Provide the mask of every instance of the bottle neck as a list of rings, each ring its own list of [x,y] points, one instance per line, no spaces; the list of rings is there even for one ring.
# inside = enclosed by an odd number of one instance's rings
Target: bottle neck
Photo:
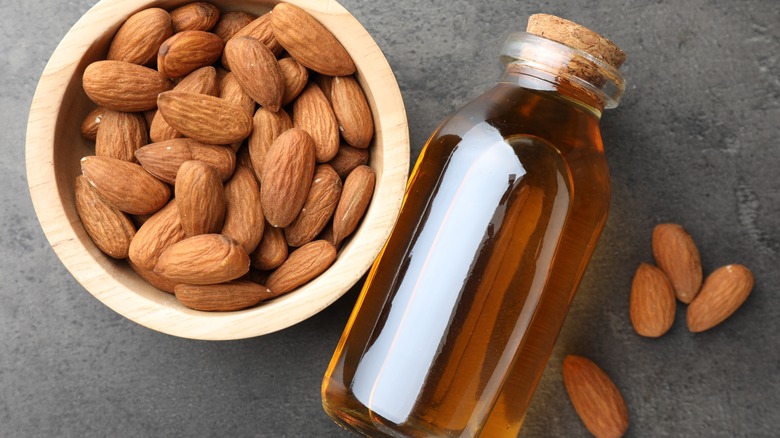
[[[501,53],[501,59],[506,68],[501,81],[515,84],[531,89],[556,92],[563,98],[585,107],[599,118],[604,109],[616,108],[625,88],[625,81],[619,70],[585,52],[530,33],[518,32],[509,36]]]

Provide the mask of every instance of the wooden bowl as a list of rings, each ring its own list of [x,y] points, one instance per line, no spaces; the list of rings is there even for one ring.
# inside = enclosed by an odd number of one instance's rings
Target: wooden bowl
[[[28,121],[26,159],[29,188],[37,216],[52,247],[67,269],[89,292],[113,310],[142,325],[164,333],[187,338],[210,340],[223,340],[253,337],[280,330],[308,318],[334,302],[359,280],[379,253],[393,226],[400,208],[408,173],[409,155],[408,127],[401,95],[392,71],[377,45],[355,18],[334,0],[289,0],[307,10],[337,37],[352,57],[357,67],[356,77],[363,87],[375,118],[375,137],[371,147],[371,165],[377,176],[374,196],[360,227],[340,250],[337,260],[324,274],[293,292],[247,310],[219,313],[195,311],[182,306],[173,295],[160,291],[142,280],[124,261],[117,261],[106,256],[94,245],[80,222],[74,204],[74,182],[80,171],[80,157],[94,154],[93,147],[80,136],[80,122],[93,106],[81,87],[82,73],[91,62],[105,58],[110,41],[117,29],[132,13],[154,6],[169,10],[189,2],[185,0],[102,0],[87,12],[68,32],[55,50],[42,75],[34,97]],[[267,0],[209,0],[224,10],[241,10],[261,15],[279,2]]]

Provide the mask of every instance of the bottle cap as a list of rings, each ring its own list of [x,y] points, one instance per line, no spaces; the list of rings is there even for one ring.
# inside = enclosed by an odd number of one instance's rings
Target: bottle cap
[[[576,23],[556,16],[545,14],[535,14],[529,17],[527,28],[527,32],[558,42],[583,51],[605,62],[618,70],[626,58],[626,54],[614,43],[595,32]]]

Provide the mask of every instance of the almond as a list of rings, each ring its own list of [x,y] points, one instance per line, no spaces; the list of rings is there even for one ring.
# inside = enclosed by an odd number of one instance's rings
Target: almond
[[[248,254],[253,252],[258,245],[263,235],[265,224],[261,202],[260,191],[252,171],[248,168],[243,166],[238,166],[233,176],[225,185],[224,190],[226,205],[225,221],[221,233],[239,242]]]
[[[227,147],[202,143],[192,139],[180,138],[147,145],[136,151],[135,156],[146,171],[163,181],[174,185],[179,167],[186,161],[193,160],[201,161],[214,168],[222,181],[227,180],[233,173],[236,160],[235,154]]]
[[[335,77],[332,82],[331,99],[332,107],[338,121],[339,129],[345,141],[352,146],[358,148],[367,148],[372,140],[374,130],[372,113],[362,89],[353,76]]]
[[[274,269],[281,265],[288,257],[288,246],[282,229],[273,227],[270,224],[266,223],[261,241],[256,249],[251,255],[251,263],[254,268],[262,270],[267,270]]]
[[[217,96],[219,92],[216,70],[212,66],[207,66],[196,70],[186,76],[174,87],[174,91],[186,93],[204,94],[213,96]],[[156,112],[150,127],[150,131],[149,135],[152,141],[159,142],[175,138],[179,138],[183,136],[166,122],[161,113]]]
[[[292,58],[284,58],[278,61],[279,66],[284,82],[284,92],[282,100],[282,105],[286,105],[292,102],[302,91],[306,85],[309,77],[308,70]]]
[[[657,265],[668,277],[673,287],[678,300],[684,303],[690,303],[698,293],[702,283],[702,271],[699,252],[692,238],[680,225],[668,223],[657,225],[653,232],[653,253]]]
[[[278,137],[284,132],[292,128],[292,121],[286,112],[282,108],[276,113],[264,108],[259,108],[253,118],[253,131],[249,138],[248,151],[251,160],[252,168],[258,181],[262,181],[262,171],[266,155],[271,146]]]
[[[185,306],[196,310],[207,311],[232,311],[244,309],[255,305],[263,300],[271,297],[270,290],[265,286],[246,280],[238,280],[225,283],[210,285],[198,285],[180,284],[175,287],[175,293],[178,300]]]
[[[76,210],[87,233],[98,248],[103,252],[111,257],[118,259],[127,258],[130,244],[135,234],[135,228],[131,221],[126,214],[109,205],[93,191],[88,182],[84,176],[77,176],[75,187],[75,198]]]
[[[158,94],[171,89],[173,85],[171,81],[157,71],[150,68],[122,61],[111,61],[107,60],[94,62],[87,67],[83,75],[82,83],[84,90],[89,98],[98,105],[117,111],[132,112],[145,111],[156,107]]]
[[[337,246],[356,229],[367,208],[373,193],[375,181],[375,176],[373,171],[369,166],[362,165],[355,168],[345,180],[341,196],[335,211],[333,221],[333,238]]]
[[[145,222],[138,230],[130,245],[129,252],[129,259],[140,268],[152,272],[162,252],[169,247],[185,238],[184,232],[182,228],[179,214],[175,198]],[[154,283],[159,289],[168,290]]]
[[[285,234],[286,240],[290,246],[299,247],[313,240],[324,228],[332,216],[341,195],[342,185],[340,178],[333,168],[325,163],[316,167],[312,183],[304,205],[300,213],[292,223],[285,228]]]
[[[275,297],[289,292],[308,282],[322,273],[332,264],[336,257],[336,248],[328,242],[322,240],[318,240],[306,244],[291,253],[285,262],[274,271],[269,277],[266,285]]]
[[[135,161],[134,152],[147,144],[148,140],[146,121],[141,113],[131,113],[106,110],[103,114],[96,138],[95,151],[96,155],[110,157],[125,161]]]
[[[91,156],[82,158],[81,163],[82,172],[98,195],[115,208],[121,211],[132,214],[146,214],[156,212],[164,206],[170,197],[170,191],[167,186],[144,170],[140,165],[108,157]]]
[[[674,292],[670,283],[663,271],[646,263],[642,263],[637,270],[632,285],[630,301],[630,318],[635,330],[639,335],[647,337],[659,337],[666,333],[673,325],[676,309],[676,304]]]
[[[338,152],[335,157],[328,162],[343,180],[349,175],[349,173],[358,166],[367,164],[369,159],[369,149],[360,149],[349,146],[345,144],[341,144]]]
[[[263,181],[261,187],[261,195],[263,211],[267,220],[272,226],[282,228],[290,224],[298,215],[306,199],[313,177],[315,161],[313,140],[305,131],[294,128],[281,134],[274,142],[266,155],[262,171]]]
[[[262,43],[254,38],[245,36],[231,38],[225,46],[225,56],[237,81],[241,84],[241,86],[256,102],[274,112],[278,111],[281,106],[285,83],[278,63],[273,53]]]
[[[219,97],[232,103],[240,106],[245,112],[251,116],[255,110],[255,102],[250,95],[246,93],[237,80],[232,72],[227,72],[220,82],[220,86]]]
[[[170,14],[175,32],[190,31],[209,31],[216,25],[220,17],[220,10],[215,6],[205,2],[195,2],[186,4],[171,11]]]
[[[355,66],[350,56],[341,44],[323,25],[301,8],[288,3],[283,3],[275,6],[271,15],[271,21],[274,35],[279,42],[295,59],[306,67],[319,73],[332,76],[345,76],[355,73]]]
[[[163,278],[152,271],[141,267],[132,262],[132,260],[128,259],[128,263],[133,270],[145,281],[160,290],[173,294],[176,283]]]
[[[318,86],[310,82],[293,103],[293,126],[302,129],[308,133],[314,141],[316,158],[317,162],[326,162],[332,159],[338,151],[339,143],[339,131],[336,117],[328,101]]]
[[[249,257],[243,250],[238,242],[228,237],[217,234],[203,234],[185,239],[168,247],[160,256],[153,272],[171,281],[197,285],[222,283],[236,279],[247,273],[249,269]]]
[[[283,49],[277,40],[274,34],[271,23],[271,15],[269,12],[258,17],[234,34],[233,38],[245,36],[251,37],[256,39],[265,45],[275,56],[279,56],[282,53]],[[225,58],[223,55],[223,63],[230,69],[229,64],[225,64]]]
[[[209,32],[194,30],[188,30],[175,34],[163,42],[159,49],[157,59],[157,67],[159,72],[169,78],[180,78],[199,68],[213,64],[221,56],[224,44],[219,37]]]
[[[102,107],[96,107],[87,114],[83,120],[80,129],[82,135],[86,140],[96,141],[98,128],[104,114],[107,110]]]
[[[215,170],[206,163],[192,160],[183,162],[177,173],[175,188],[175,194],[177,201],[180,218],[185,235],[189,237],[201,234],[217,233],[221,230],[225,216],[225,199],[223,185]]]
[[[606,373],[591,361],[583,357],[568,355],[563,362],[563,381],[573,406],[588,430],[597,438],[615,438],[623,436],[629,427],[628,410],[621,393]]]
[[[223,14],[213,29],[212,32],[218,36],[226,43],[239,31],[253,21],[256,17],[255,15],[241,11],[233,11]]]
[[[162,42],[173,35],[173,27],[171,17],[167,11],[159,8],[150,8],[141,11],[129,17],[116,33],[111,43],[108,54],[107,59],[127,62],[142,65],[148,64],[155,59]]]
[[[731,315],[742,305],[749,295],[754,285],[754,277],[751,271],[743,265],[735,264],[721,267],[708,276],[700,292],[687,308],[687,324],[690,332],[701,332],[709,329],[721,323]]]
[[[245,139],[252,131],[252,118],[239,106],[217,97],[200,94],[181,93],[174,91],[159,94],[158,102],[159,110],[164,118],[172,127],[186,136],[205,143],[214,144],[229,144]]]

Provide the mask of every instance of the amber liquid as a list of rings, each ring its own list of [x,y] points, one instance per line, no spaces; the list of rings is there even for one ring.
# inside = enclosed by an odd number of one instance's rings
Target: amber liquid
[[[435,132],[424,148],[412,174],[397,225],[371,272],[323,382],[323,404],[327,412],[343,426],[371,436],[516,436],[606,217],[609,199],[609,180],[600,137],[598,111],[567,97],[568,91],[521,75],[499,84],[452,116]]]

